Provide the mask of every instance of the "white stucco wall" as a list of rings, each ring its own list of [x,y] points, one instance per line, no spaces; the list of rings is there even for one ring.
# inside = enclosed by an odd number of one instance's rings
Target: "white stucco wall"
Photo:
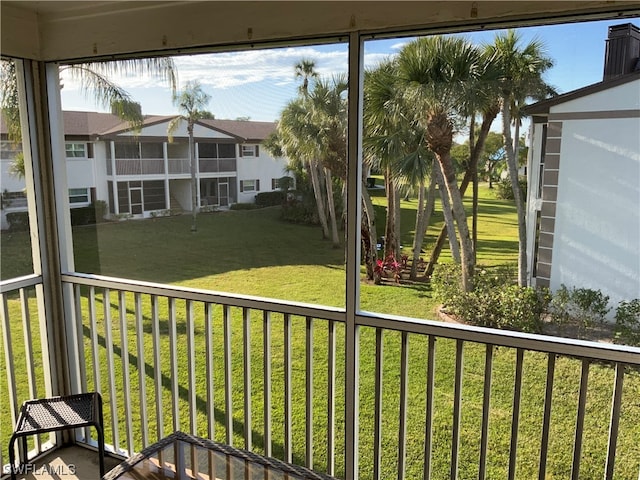
[[[611,111],[635,109],[640,108],[640,82],[634,81],[613,87],[601,92],[584,97],[564,102],[552,108],[553,113],[566,113],[602,111]]]
[[[272,179],[281,177],[286,174],[285,169],[287,162],[281,158],[273,158],[267,153],[265,148],[259,145],[259,157],[238,157],[237,164],[237,172],[238,203],[253,203],[255,199],[255,195],[259,193],[272,191],[271,185]],[[240,192],[240,181],[245,180],[255,180],[260,179],[260,192]],[[240,144],[237,148],[243,148]]]
[[[554,290],[562,285],[598,289],[609,296],[614,310],[620,300],[640,297],[640,118],[609,119],[567,120],[563,121],[556,218],[550,286]],[[592,102],[586,108],[595,107]]]

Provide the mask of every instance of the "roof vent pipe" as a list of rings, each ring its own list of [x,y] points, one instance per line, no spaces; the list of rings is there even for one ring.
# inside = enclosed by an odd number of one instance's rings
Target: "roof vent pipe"
[[[604,81],[609,79],[622,75],[634,72],[636,70],[640,69],[640,28],[630,23],[625,24],[615,25],[608,27],[608,37],[606,41],[604,72]]]

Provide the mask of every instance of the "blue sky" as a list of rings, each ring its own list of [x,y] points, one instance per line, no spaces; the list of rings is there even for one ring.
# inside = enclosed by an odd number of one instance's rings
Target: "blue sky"
[[[211,98],[208,108],[218,119],[245,117],[258,121],[275,121],[287,101],[295,97],[299,83],[294,76],[294,64],[303,58],[314,59],[318,73],[324,77],[347,71],[347,44],[321,45],[175,57],[181,86],[189,80],[198,80]],[[608,26],[630,22],[640,26],[640,20],[636,18],[518,29],[524,42],[534,38],[542,40],[546,46],[548,55],[555,60],[555,66],[546,74],[546,80],[561,93],[573,90],[602,80],[605,45]],[[116,79],[142,106],[143,113],[168,115],[178,113],[172,102],[168,87],[155,78],[125,77]],[[64,109],[75,110],[105,111],[90,98],[85,98],[71,79],[63,77],[62,101]],[[365,46],[365,66],[371,66],[388,56],[397,53],[408,38],[368,41]],[[462,34],[475,43],[491,43],[497,31]]]

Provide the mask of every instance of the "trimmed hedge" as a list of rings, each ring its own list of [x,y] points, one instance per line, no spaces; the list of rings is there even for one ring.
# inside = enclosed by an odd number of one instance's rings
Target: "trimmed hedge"
[[[29,229],[29,221],[28,212],[24,211],[25,212],[11,212],[6,214],[6,217],[9,224],[9,231],[25,231]]]
[[[281,205],[286,201],[286,192],[278,190],[277,191],[258,193],[255,197],[255,204],[260,207],[276,206]]]

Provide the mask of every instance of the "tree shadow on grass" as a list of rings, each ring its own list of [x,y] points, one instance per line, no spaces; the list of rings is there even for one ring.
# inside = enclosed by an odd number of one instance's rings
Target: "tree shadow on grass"
[[[144,369],[145,375],[155,384],[156,379],[154,366],[146,362],[142,366],[138,357],[130,352],[128,354],[128,364],[139,370]],[[264,434],[252,429],[251,434],[254,450],[257,448],[265,451]],[[220,409],[214,406],[214,416],[213,421],[221,428],[226,429],[226,411]],[[209,416],[209,408],[206,400],[200,396],[196,394],[196,409],[201,413],[205,415],[209,422],[212,420]],[[240,436],[244,438],[245,432],[245,424],[234,418],[232,421],[232,426],[233,434]],[[277,458],[284,459],[284,444],[272,441],[272,455]],[[165,392],[171,393],[172,387],[172,378],[164,374],[161,374],[161,383]],[[189,389],[182,385],[178,385],[178,395],[181,400],[188,403],[190,399]],[[304,456],[293,453],[293,464],[304,465]],[[98,344],[103,348],[107,348],[106,340],[104,336],[97,334]],[[115,355],[122,358],[122,348],[114,344],[112,350]],[[86,338],[91,339],[91,329],[83,324],[83,333]]]

